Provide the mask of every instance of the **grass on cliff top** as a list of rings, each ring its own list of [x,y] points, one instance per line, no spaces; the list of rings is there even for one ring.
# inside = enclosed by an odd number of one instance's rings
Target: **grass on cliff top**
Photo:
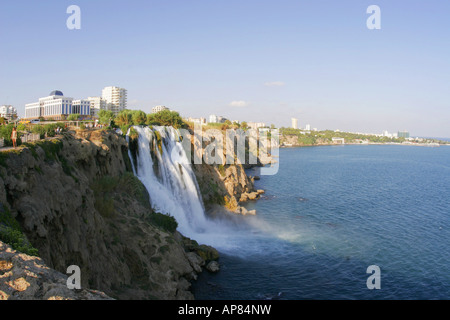
[[[26,254],[32,256],[38,256],[38,250],[29,244],[21,229],[19,224],[12,216],[8,209],[1,204],[0,205],[0,240],[5,243],[11,246],[15,250]]]
[[[56,160],[59,153],[62,149],[63,147],[63,143],[61,140],[55,139],[51,139],[53,140],[42,140],[31,143],[25,143],[24,145],[29,148],[35,158],[37,157],[36,148],[37,147],[39,147],[43,149],[45,153],[46,159],[47,160]]]
[[[21,150],[20,149],[16,149],[14,150],[0,151],[0,165],[4,167],[7,167],[6,161],[10,156],[12,154],[20,154]]]

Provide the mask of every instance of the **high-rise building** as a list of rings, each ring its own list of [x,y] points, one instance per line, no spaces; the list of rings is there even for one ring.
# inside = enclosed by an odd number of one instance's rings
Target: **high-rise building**
[[[106,106],[107,110],[113,111],[116,116],[119,112],[127,108],[127,91],[126,89],[113,86],[108,86],[110,87],[105,87],[102,91],[102,99],[106,101]]]
[[[167,107],[163,106],[159,105],[161,106],[156,106],[153,108],[152,109],[152,113],[156,113],[166,110],[170,110]]]
[[[98,117],[98,114],[100,110],[107,110],[107,105],[106,100],[105,100],[100,97],[88,97],[87,100],[90,101],[90,105],[91,115],[93,117]]]
[[[292,128],[294,129],[298,129],[298,119],[294,118],[292,118]]]
[[[69,97],[65,97],[61,91],[56,90],[51,92],[49,96],[40,98],[38,102],[26,104],[25,109],[25,118],[30,119],[37,119],[41,117],[45,119],[58,120],[64,120],[68,115],[77,113],[84,117],[90,116],[90,102],[87,100],[78,100],[74,101],[74,99]],[[75,110],[73,107],[75,101]]]
[[[0,117],[2,117],[8,120],[15,120],[13,119],[17,118],[17,109],[10,105],[2,105],[4,106],[0,106]]]
[[[311,131],[311,125],[309,124],[307,124],[305,128],[306,131]]]
[[[404,138],[406,139],[410,138],[410,135],[408,131],[400,131],[402,132],[398,132],[398,138]]]

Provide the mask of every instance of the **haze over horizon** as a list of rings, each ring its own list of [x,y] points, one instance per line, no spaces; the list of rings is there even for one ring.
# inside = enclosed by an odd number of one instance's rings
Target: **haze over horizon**
[[[450,20],[450,3],[441,1],[362,1],[358,0],[330,1],[207,0],[133,1],[106,0],[88,1],[45,0],[39,1],[0,2],[0,105],[13,105],[23,117],[25,104],[34,102],[54,90],[61,90],[65,95],[79,99],[101,95],[102,87],[114,85],[128,89],[128,108],[150,112],[155,105],[164,105],[180,112],[182,116],[207,117],[211,114],[223,115],[231,120],[252,121],[289,127],[292,117],[298,118],[301,128],[310,123],[313,128],[372,133],[407,131],[413,136],[450,137],[450,61]],[[70,30],[66,27],[67,7],[73,4],[81,7],[81,30]],[[369,30],[366,25],[367,7],[374,4],[381,8],[381,30]]]

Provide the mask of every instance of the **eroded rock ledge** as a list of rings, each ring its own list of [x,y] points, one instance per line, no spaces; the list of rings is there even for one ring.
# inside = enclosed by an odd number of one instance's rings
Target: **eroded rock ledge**
[[[111,298],[104,293],[99,291],[85,289],[77,290],[68,290],[67,283],[68,276],[49,268],[41,258],[29,256],[25,254],[15,251],[11,247],[0,241],[0,300],[111,300]]]

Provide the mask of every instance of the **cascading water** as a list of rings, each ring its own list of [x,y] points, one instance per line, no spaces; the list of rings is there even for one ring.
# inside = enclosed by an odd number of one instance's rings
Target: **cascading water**
[[[134,155],[129,151],[134,173],[144,185],[149,193],[151,204],[155,211],[173,216],[178,221],[178,231],[184,235],[205,244],[211,245],[223,252],[231,252],[235,253],[237,248],[241,254],[244,248],[258,251],[263,250],[259,245],[254,233],[269,228],[255,217],[245,217],[224,213],[218,218],[213,219],[206,216],[195,175],[181,143],[178,131],[171,127],[152,126],[152,128],[135,126],[134,130],[138,133],[136,154]],[[250,243],[250,239],[254,240],[254,247]]]
[[[132,161],[134,173],[142,182],[145,186],[149,193],[152,205],[156,211],[174,216],[177,221],[179,226],[178,230],[183,234],[187,236],[205,232],[207,228],[207,223],[201,198],[195,176],[180,142],[178,133],[173,127],[160,127],[154,126],[153,130],[148,127],[139,127],[134,127],[138,134],[138,151],[136,155],[136,162]],[[130,158],[133,160],[130,152]]]

